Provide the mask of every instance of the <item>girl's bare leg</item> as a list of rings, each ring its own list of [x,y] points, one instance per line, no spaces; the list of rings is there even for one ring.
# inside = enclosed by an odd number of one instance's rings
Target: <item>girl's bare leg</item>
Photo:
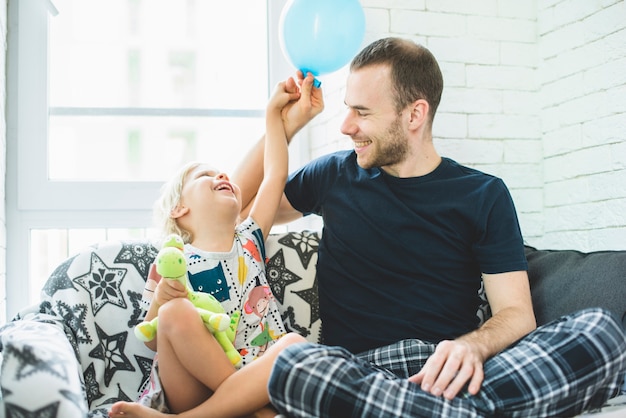
[[[274,412],[268,407],[269,401],[269,395],[267,391],[267,386],[272,367],[278,354],[287,346],[306,341],[302,336],[292,333],[284,336],[268,349],[264,355],[227,378],[208,399],[196,407],[177,416],[181,418],[239,417],[244,416],[270,416]],[[124,418],[152,418],[165,417],[166,415],[138,404],[130,403],[116,403],[108,416]]]
[[[175,417],[190,417],[184,413],[179,415],[165,414],[149,408],[140,404],[123,402],[125,403],[121,403],[115,404],[109,413],[109,418],[152,418]],[[246,418],[276,418],[277,413],[272,407],[265,407],[260,410],[246,416]]]
[[[186,411],[200,404],[210,396],[219,387],[222,382],[236,370],[224,353],[220,345],[206,328],[192,304],[186,299],[175,299],[162,306],[159,311],[159,322],[157,331],[159,360],[159,374],[166,396],[169,409],[174,413]]]
[[[272,368],[279,353],[287,346],[307,341],[303,337],[293,332],[282,337],[266,351],[264,355],[227,378],[217,389],[213,395],[193,411],[198,411],[198,415],[183,415],[187,418],[198,417],[236,417],[245,416],[261,409],[269,404],[269,397],[267,386]]]
[[[172,412],[177,413],[191,409],[205,401],[226,378],[236,371],[215,339],[206,328],[192,304],[187,299],[173,299],[159,309],[159,320],[157,333],[159,358],[158,362],[160,380],[166,395],[168,406]],[[159,416],[143,411],[139,408],[136,413],[142,413],[137,416]],[[120,403],[114,405],[112,412],[120,408]]]

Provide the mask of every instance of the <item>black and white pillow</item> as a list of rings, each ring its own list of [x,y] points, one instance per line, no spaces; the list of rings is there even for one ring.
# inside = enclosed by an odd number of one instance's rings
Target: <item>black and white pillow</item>
[[[320,231],[301,231],[270,235],[266,241],[267,257],[266,271],[268,281],[279,306],[280,311],[287,330],[301,334],[310,342],[321,342],[321,320],[319,314],[319,303],[316,276],[317,250],[319,245]]]

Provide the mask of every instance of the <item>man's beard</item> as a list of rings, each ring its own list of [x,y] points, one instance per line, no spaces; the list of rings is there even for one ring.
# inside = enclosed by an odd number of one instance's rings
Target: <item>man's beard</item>
[[[400,116],[390,124],[387,130],[383,135],[371,137],[374,152],[370,153],[369,159],[365,161],[358,159],[359,165],[365,169],[394,165],[404,161],[408,153],[408,142],[406,136],[402,130],[401,125]]]

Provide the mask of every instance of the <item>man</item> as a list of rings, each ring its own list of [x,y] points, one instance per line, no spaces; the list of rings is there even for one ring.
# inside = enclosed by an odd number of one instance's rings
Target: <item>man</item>
[[[569,416],[602,403],[617,390],[626,365],[626,341],[620,326],[609,314],[600,309],[580,312],[536,331],[521,234],[511,196],[501,180],[439,156],[432,142],[432,125],[443,87],[442,75],[434,56],[425,48],[400,38],[385,38],[368,45],[351,63],[345,98],[348,114],[340,129],[353,140],[354,149],[323,156],[291,174],[276,222],[287,222],[312,212],[323,216],[324,226],[317,267],[324,346],[297,344],[279,354],[269,382],[270,400],[279,410],[293,416],[477,416],[494,415]],[[323,108],[320,90],[303,91],[300,101],[285,111],[286,131],[295,132]],[[260,175],[262,140],[236,175],[246,201],[252,201]],[[493,315],[481,328],[475,315],[479,303],[477,293],[482,279]]]
[[[437,154],[432,141],[432,124],[444,84],[437,62],[428,50],[403,39],[387,38],[370,43],[351,63],[345,98],[348,113],[341,130],[353,139],[354,150],[337,152],[310,162],[289,177],[276,221],[287,222],[310,212],[322,215],[325,224],[318,252],[317,273],[324,345],[306,343],[295,333],[281,339],[263,357],[227,378],[207,401],[179,416],[192,418],[219,415],[217,411],[235,391],[239,397],[260,407],[270,401],[277,410],[291,417],[398,417],[571,416],[601,404],[617,392],[626,368],[626,339],[619,323],[604,309],[587,309],[535,330],[523,245],[514,206],[507,188],[500,179],[463,166]],[[312,75],[286,86],[288,91],[300,90],[300,98],[282,110],[288,139],[324,109],[321,90],[312,87]],[[262,178],[263,139],[252,150],[233,178],[241,189],[245,217]],[[480,282],[484,283],[493,316],[479,327],[476,315]],[[124,417],[163,416],[132,403]]]

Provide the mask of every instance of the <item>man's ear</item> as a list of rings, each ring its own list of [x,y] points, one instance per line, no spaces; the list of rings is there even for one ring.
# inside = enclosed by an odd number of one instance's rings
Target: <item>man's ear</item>
[[[422,99],[419,99],[412,103],[409,108],[409,126],[412,128],[418,128],[428,122],[429,105],[427,101]]]
[[[188,213],[189,209],[189,208],[183,205],[179,204],[170,212],[170,217],[174,219],[176,219]]]

